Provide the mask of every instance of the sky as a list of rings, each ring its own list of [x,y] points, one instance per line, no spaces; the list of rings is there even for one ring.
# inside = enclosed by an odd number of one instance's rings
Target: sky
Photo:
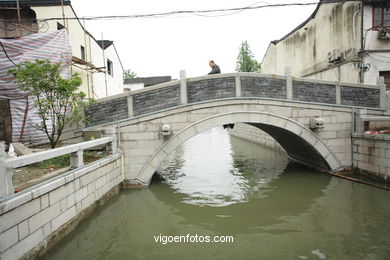
[[[316,5],[305,6],[274,7],[238,12],[227,12],[223,16],[212,14],[199,15],[187,14],[166,17],[86,21],[86,29],[98,39],[103,35],[104,39],[113,40],[118,52],[124,68],[133,70],[139,77],[160,76],[171,76],[175,79],[179,78],[179,70],[185,70],[188,77],[203,76],[211,70],[208,64],[208,60],[214,60],[220,67],[223,73],[234,72],[241,42],[247,40],[255,59],[261,62],[271,40],[279,39],[303,22],[313,13]],[[243,7],[254,5],[285,3],[301,3],[318,2],[314,0],[276,0],[267,2],[252,0],[149,0],[72,0],[71,4],[79,18],[90,16],[125,15],[156,13],[183,10],[201,10]]]

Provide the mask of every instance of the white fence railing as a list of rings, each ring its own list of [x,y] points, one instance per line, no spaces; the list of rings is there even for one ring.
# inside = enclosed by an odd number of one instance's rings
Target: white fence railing
[[[83,155],[83,151],[97,146],[106,145],[107,150],[111,151],[112,153],[116,153],[117,151],[116,129],[106,129],[104,135],[107,136],[98,139],[62,147],[50,150],[25,155],[14,158],[6,159],[6,155],[3,143],[0,143],[0,197],[4,197],[14,193],[14,189],[12,179],[14,173],[14,169],[60,156],[70,154],[70,168],[75,169],[84,166]]]

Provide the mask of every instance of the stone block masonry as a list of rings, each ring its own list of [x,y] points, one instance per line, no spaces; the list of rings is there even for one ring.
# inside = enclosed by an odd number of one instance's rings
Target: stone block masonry
[[[36,257],[40,255],[57,242],[77,226],[80,221],[91,213],[98,204],[119,191],[119,185],[122,181],[121,166],[121,159],[120,154],[116,154],[92,163],[49,180],[45,182],[21,192],[5,198],[0,201],[0,259],[27,259]]]
[[[119,98],[93,104],[91,104],[85,112],[86,118],[89,124],[93,125],[102,124],[109,122],[123,119],[128,117],[128,110],[127,97],[123,97]]]
[[[334,85],[317,83],[309,82],[297,81],[293,81],[293,100],[312,102],[325,103],[332,104],[336,104],[336,86]]]
[[[90,126],[94,126],[143,115],[160,112],[161,110],[172,109],[176,107],[195,104],[201,102],[236,98],[241,100],[246,99],[267,99],[290,100],[307,103],[325,104],[375,108],[385,108],[384,95],[386,94],[380,86],[368,85],[349,85],[345,83],[313,80],[293,78],[289,76],[265,75],[257,73],[233,73],[204,76],[193,78],[185,78],[185,72],[179,81],[174,81],[102,99],[87,109],[86,115],[90,117]]]
[[[235,97],[235,77],[228,77],[227,78],[223,78],[203,80],[191,82],[187,83],[188,102],[193,103],[207,100],[211,100],[224,98],[228,98]]]
[[[378,89],[366,88],[363,87],[359,88],[347,86],[341,86],[341,99],[342,105],[357,106],[364,107],[368,107],[379,108],[380,106],[380,100],[379,98],[380,94],[380,90]]]
[[[353,155],[353,166],[355,171],[361,174],[372,176],[388,182],[390,181],[390,135],[373,135],[361,133],[352,133]]]
[[[286,89],[286,80],[284,79],[271,78],[259,77],[241,77],[241,81],[242,95],[244,97],[262,97],[282,99],[286,99],[287,92]]]

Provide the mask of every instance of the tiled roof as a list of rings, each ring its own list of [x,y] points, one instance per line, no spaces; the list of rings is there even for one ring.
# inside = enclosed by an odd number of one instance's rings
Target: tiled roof
[[[107,40],[96,40],[96,41],[102,49],[106,49],[113,44],[113,41]]]
[[[19,5],[23,7],[24,6],[54,6],[61,5],[61,0],[19,0]],[[16,6],[16,1],[14,0],[13,1],[7,0],[0,0],[0,6]],[[63,1],[64,5],[68,5],[72,2],[69,0],[65,0]]]
[[[145,88],[146,87],[155,85],[171,81],[171,76],[157,76],[153,77],[146,77],[132,78],[126,79],[124,80],[124,84],[125,84],[144,83]]]

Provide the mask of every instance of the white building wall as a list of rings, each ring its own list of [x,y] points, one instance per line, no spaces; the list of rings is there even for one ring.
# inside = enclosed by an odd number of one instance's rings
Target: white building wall
[[[314,18],[310,20],[299,29],[275,45],[271,43],[264,57],[261,72],[268,74],[276,74],[283,75],[286,67],[291,67],[293,76],[335,81],[336,80],[354,82],[358,82],[359,76],[358,61],[353,61],[357,59],[357,53],[361,46],[361,12],[355,12],[359,9],[360,1],[345,2],[328,4],[321,4]],[[328,61],[328,53],[337,50],[342,52],[348,61],[338,66]],[[353,27],[355,32],[353,35]]]
[[[103,67],[107,66],[107,58],[111,61],[113,65],[113,75],[106,74],[102,73],[95,73],[93,79],[93,85],[95,94],[94,98],[100,98],[115,95],[123,92],[123,70],[119,59],[116,53],[114,44],[104,50],[104,61],[103,58],[103,50],[97,45],[100,50],[92,51],[92,60],[93,64],[98,64],[97,68],[98,67]],[[107,82],[107,88],[106,85],[106,80]]]
[[[98,68],[106,67],[106,60],[109,59],[113,62],[114,68],[114,76],[107,75],[105,78],[104,72],[98,72],[95,70],[87,70],[85,66],[77,64],[72,66],[72,73],[79,73],[83,81],[80,91],[82,91],[87,94],[87,97],[94,98],[100,98],[121,93],[123,92],[123,70],[118,56],[113,45],[112,45],[105,50],[105,59],[103,59],[103,51],[94,38],[87,33],[84,32],[82,21],[77,19],[66,19],[64,25],[64,19],[47,21],[47,26],[41,28],[40,32],[57,30],[57,22],[66,26],[69,34],[71,43],[73,56],[81,59],[81,46],[83,46],[85,50],[85,60],[91,63]],[[62,10],[61,6],[45,6],[41,7],[32,7],[36,14],[38,20],[56,17],[62,17]],[[78,18],[71,7],[72,6],[64,6],[64,13],[66,18]],[[107,92],[106,89],[106,78],[107,80]]]
[[[376,84],[376,79],[379,75],[379,71],[390,71],[390,40],[381,40],[377,39],[378,34],[378,30],[372,28],[372,6],[365,6],[364,11],[364,16],[363,20],[364,22],[363,26],[364,40],[364,50],[367,51],[364,57],[364,64],[368,65],[369,69],[364,74],[364,83],[371,84]]]

